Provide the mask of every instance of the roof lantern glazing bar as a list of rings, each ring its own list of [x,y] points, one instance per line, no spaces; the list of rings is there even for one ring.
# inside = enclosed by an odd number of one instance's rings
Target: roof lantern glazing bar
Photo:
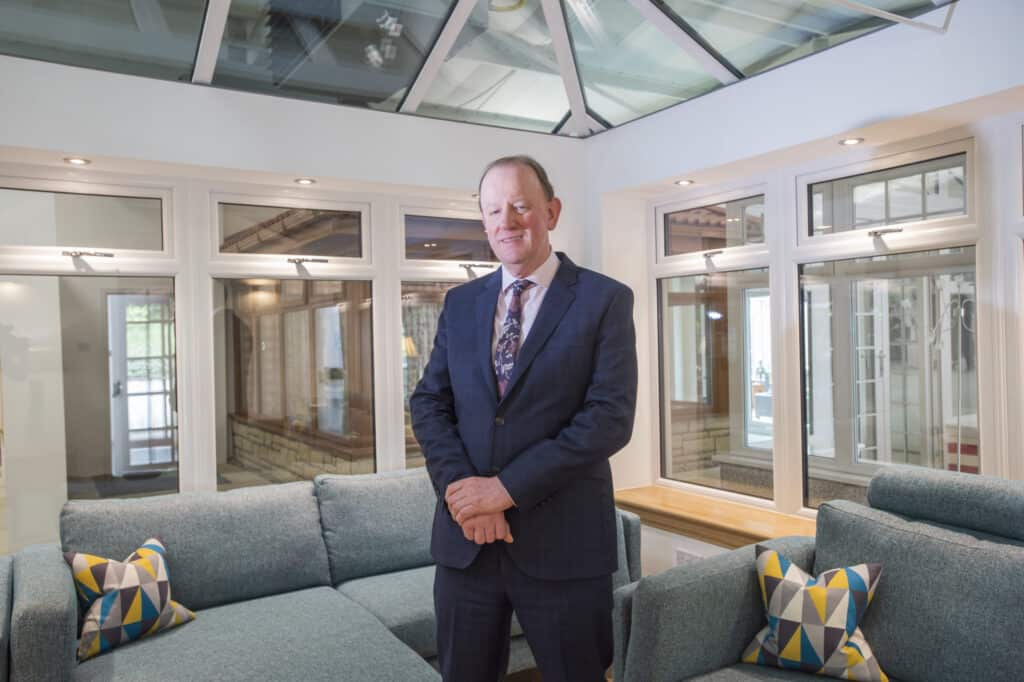
[[[541,0],[542,9],[550,32],[557,62],[571,110],[571,119],[567,125],[570,133],[580,136],[587,136],[592,129],[588,119],[586,102],[571,43],[565,17],[560,0]],[[603,125],[596,130],[604,130]]]
[[[227,21],[230,8],[231,0],[208,0],[191,79],[192,83],[208,84],[212,82]]]
[[[694,37],[695,32],[685,30],[680,24],[682,20],[669,15],[652,0],[629,0],[632,5],[650,22],[660,29],[663,33],[696,60],[709,74],[724,84],[731,84],[743,78],[742,73],[723,58]]]
[[[942,34],[947,32],[956,5],[955,1],[948,4],[948,8],[941,26],[917,20],[856,0],[828,0],[833,4],[889,21]],[[943,0],[931,0],[932,4],[938,8],[944,5]]]
[[[398,110],[405,113],[414,113],[419,107],[441,69],[443,64],[463,29],[476,4],[476,0],[458,0],[451,12],[421,69],[405,96]]]

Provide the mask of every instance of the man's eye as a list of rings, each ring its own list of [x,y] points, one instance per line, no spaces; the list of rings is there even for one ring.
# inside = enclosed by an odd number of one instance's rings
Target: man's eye
[[[515,205],[515,210],[520,213],[521,213],[525,212],[529,210],[529,207],[525,205],[517,205],[516,207]]]

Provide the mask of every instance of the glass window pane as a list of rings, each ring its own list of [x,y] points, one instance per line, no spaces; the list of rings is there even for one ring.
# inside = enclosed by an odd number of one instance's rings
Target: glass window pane
[[[304,2],[272,3],[234,0],[231,6],[214,76],[214,85],[389,111],[397,110],[406,91],[418,74],[453,4],[452,0],[419,0],[415,2]]]
[[[748,0],[665,0],[664,6],[692,28],[735,67],[749,76],[836,45],[882,27],[892,25],[888,21],[859,12],[828,0],[776,0],[753,3]],[[898,0],[890,4],[903,6],[928,4],[929,0]]]
[[[764,242],[764,195],[760,195],[718,204],[682,210],[666,214],[664,218],[665,242],[665,255],[670,256],[706,250]]]
[[[880,465],[899,464],[977,473],[978,469],[977,392],[974,313],[976,296],[974,247],[807,264],[800,267],[805,413],[806,502],[811,507],[833,497],[865,501],[867,480]]]
[[[362,256],[361,214],[357,211],[344,211],[277,207],[222,203],[218,205],[221,238],[220,253],[278,254],[357,258]]]
[[[434,345],[438,319],[442,309],[445,294],[459,283],[439,282],[402,282],[402,331],[403,337],[402,354],[406,468],[424,467],[424,457],[412,431],[409,398],[420,379]]]
[[[190,80],[206,7],[206,0],[151,0],[147,2],[112,2],[108,0],[6,0],[0,7],[0,53],[52,62],[177,81]]]
[[[3,463],[7,502],[3,523],[12,550],[33,542],[56,542],[53,520],[64,499],[81,499],[135,496],[178,491],[176,357],[164,339],[175,334],[173,318],[139,324],[128,321],[157,302],[173,310],[174,278],[99,276],[0,276],[0,399],[3,405]],[[157,333],[145,333],[150,325]]]
[[[148,250],[163,250],[162,204],[161,199],[79,194],[0,188],[0,246],[48,246]]]
[[[966,154],[957,154],[937,159],[813,184],[808,187],[808,198],[811,223],[808,227],[809,234],[813,236],[902,222],[927,220],[946,216],[966,214]]]
[[[422,260],[448,260],[498,262],[490,248],[482,223],[479,219],[464,219],[417,215],[405,215],[405,251],[407,259]]]
[[[669,278],[659,281],[663,463],[663,473],[667,478],[767,498],[773,496],[772,467],[773,410],[770,311],[767,269]]]
[[[514,11],[491,11],[492,0],[479,0],[417,111],[420,115],[550,133],[567,113],[569,105],[555,55],[551,37],[539,0],[499,4],[512,6]]]
[[[572,40],[577,67],[589,108],[615,126],[710,91],[719,86],[720,81],[706,73],[697,61],[668,37],[661,29],[647,21],[639,11],[627,2],[593,2],[572,1],[564,3],[568,29]]]
[[[220,489],[294,480],[307,480],[319,473],[372,473],[375,469],[375,449],[373,403],[372,306],[370,281],[309,282],[324,285],[307,299],[292,280],[246,279],[242,280],[215,280],[215,293],[219,309],[215,326],[218,348],[218,423],[222,425],[218,445],[218,485]]]

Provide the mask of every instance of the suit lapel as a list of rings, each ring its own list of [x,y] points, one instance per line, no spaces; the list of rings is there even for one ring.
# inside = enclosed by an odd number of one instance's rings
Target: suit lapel
[[[566,255],[558,254],[562,262],[544,298],[539,312],[518,354],[505,394],[505,398],[511,395],[519,379],[529,367],[564,315],[575,298],[574,287],[576,282],[578,268]]]
[[[489,390],[492,400],[497,401],[497,386],[492,356],[492,340],[494,325],[494,319],[498,297],[501,291],[502,271],[499,266],[495,272],[487,276],[488,280],[484,288],[477,296],[476,305],[477,356],[485,383]]]

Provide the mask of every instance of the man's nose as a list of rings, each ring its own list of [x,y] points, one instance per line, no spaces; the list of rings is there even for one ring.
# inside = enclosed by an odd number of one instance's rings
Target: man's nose
[[[518,227],[518,215],[511,205],[508,205],[500,210],[498,225],[496,226],[500,229],[514,229]]]

